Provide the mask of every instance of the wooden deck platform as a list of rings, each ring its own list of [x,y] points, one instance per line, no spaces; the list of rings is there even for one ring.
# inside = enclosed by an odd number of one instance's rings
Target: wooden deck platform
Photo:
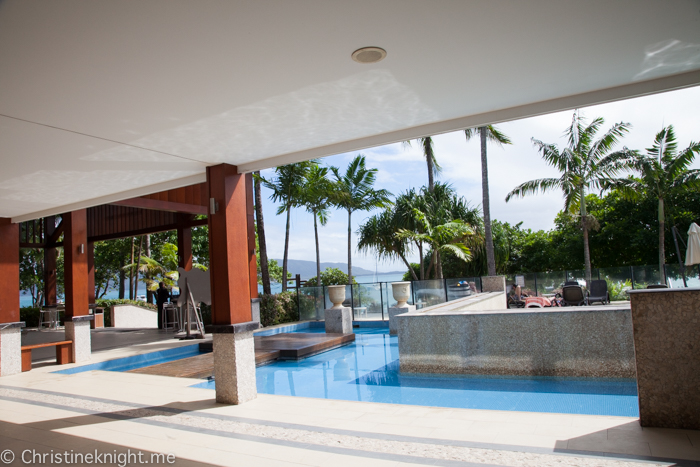
[[[285,333],[269,336],[254,337],[256,366],[280,359],[296,359],[303,358],[353,342],[355,338],[355,334],[294,333]],[[200,355],[132,370],[127,372],[133,373],[190,378],[206,379],[214,374],[214,368],[213,353],[206,351],[211,349],[211,342],[202,342],[199,350],[207,352]]]

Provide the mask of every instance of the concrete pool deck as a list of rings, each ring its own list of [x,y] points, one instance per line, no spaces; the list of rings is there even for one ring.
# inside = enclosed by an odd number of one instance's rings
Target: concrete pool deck
[[[30,372],[6,377],[0,383],[0,446],[20,454],[22,450],[71,450],[78,452],[123,450],[174,453],[180,466],[198,464],[272,466],[282,465],[337,466],[361,464],[365,466],[426,465],[569,466],[700,465],[700,446],[700,431],[641,428],[637,418],[440,408],[264,395],[239,407],[216,404],[211,390],[188,387],[199,380],[114,372],[93,371],[70,375],[57,374],[52,371],[78,365],[44,366]],[[176,341],[158,342],[93,353],[93,362],[189,344]],[[18,457],[13,465],[21,465]]]

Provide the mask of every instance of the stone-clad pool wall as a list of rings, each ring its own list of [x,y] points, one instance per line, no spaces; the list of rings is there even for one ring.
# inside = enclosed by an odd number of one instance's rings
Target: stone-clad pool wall
[[[624,302],[619,306],[547,308],[491,311],[429,311],[404,314],[397,317],[398,323],[400,368],[402,372],[427,373],[493,375],[594,377],[631,378],[636,377],[631,315],[628,303]]]

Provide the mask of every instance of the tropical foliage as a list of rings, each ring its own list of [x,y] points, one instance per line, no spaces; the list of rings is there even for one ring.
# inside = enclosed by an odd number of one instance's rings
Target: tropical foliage
[[[613,148],[628,131],[631,125],[623,122],[615,124],[599,138],[595,139],[605,121],[601,118],[597,118],[588,125],[585,118],[577,110],[573,115],[571,126],[565,130],[568,146],[561,149],[554,144],[548,144],[533,138],[532,141],[546,162],[560,171],[561,177],[538,179],[523,183],[512,190],[506,197],[506,202],[515,197],[522,197],[540,192],[544,193],[553,190],[559,190],[563,193],[565,201],[564,208],[567,213],[578,216],[583,234],[583,244],[585,275],[589,283],[591,279],[591,263],[589,243],[589,230],[597,228],[597,220],[589,215],[586,206],[586,195],[593,189],[603,190],[615,176],[626,169],[634,152],[626,148],[612,152]]]
[[[482,203],[484,234],[484,244],[486,256],[487,272],[489,276],[496,275],[496,262],[492,229],[492,222],[490,212],[490,200],[488,178],[487,145],[488,140],[501,146],[505,144],[512,144],[509,138],[493,125],[489,125],[465,130],[465,135],[467,142],[478,134],[480,138],[482,187]]]
[[[644,195],[655,198],[658,202],[658,257],[659,269],[663,275],[665,260],[665,225],[668,214],[665,207],[665,203],[671,195],[681,193],[690,189],[700,187],[700,169],[689,169],[700,149],[700,143],[691,142],[689,146],[680,152],[677,149],[677,143],[673,126],[669,126],[664,128],[656,135],[652,147],[647,149],[645,154],[635,153],[635,157],[630,161],[630,167],[636,171],[638,176],[632,176],[626,179],[610,181],[609,186],[617,189],[627,198],[633,200],[640,200]]]
[[[348,276],[352,277],[352,213],[358,211],[366,211],[386,207],[392,204],[389,198],[391,194],[387,190],[374,188],[377,169],[366,167],[365,156],[357,155],[350,163],[342,175],[338,167],[331,167],[335,179],[334,188],[330,201],[337,207],[345,210],[348,215],[348,242],[347,246],[348,256]]]

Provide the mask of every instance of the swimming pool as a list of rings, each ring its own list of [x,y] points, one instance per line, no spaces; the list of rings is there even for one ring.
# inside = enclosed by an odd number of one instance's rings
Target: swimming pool
[[[560,378],[556,377],[496,377],[401,374],[398,370],[398,337],[390,336],[387,328],[355,328],[356,338],[354,343],[298,361],[279,361],[256,368],[258,393],[330,399],[458,408],[621,416],[635,417],[639,415],[636,381],[627,379]],[[206,381],[192,387],[214,389],[215,381]],[[306,329],[302,332],[323,332],[323,329]]]

